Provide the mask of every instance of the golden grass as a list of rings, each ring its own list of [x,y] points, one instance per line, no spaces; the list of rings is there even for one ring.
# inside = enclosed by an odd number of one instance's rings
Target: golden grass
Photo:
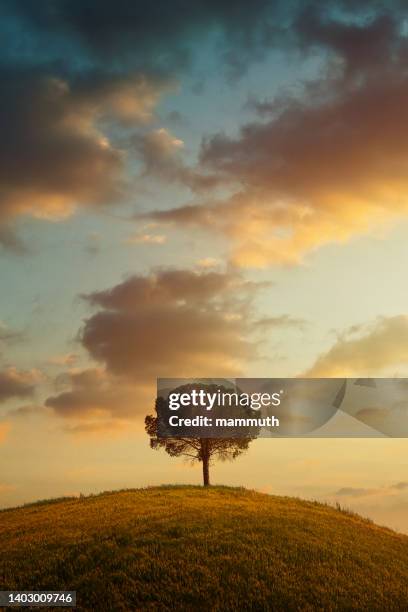
[[[158,487],[36,504],[0,513],[0,579],[2,589],[43,590],[77,590],[79,609],[90,610],[326,610],[405,610],[408,605],[408,537],[377,526],[359,517],[320,504],[288,498],[265,495],[241,489],[213,487],[207,490],[197,487]]]

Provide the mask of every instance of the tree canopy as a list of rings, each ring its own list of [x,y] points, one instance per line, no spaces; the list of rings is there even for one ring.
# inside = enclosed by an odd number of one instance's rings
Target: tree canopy
[[[210,483],[209,467],[214,460],[231,461],[247,450],[252,440],[256,438],[256,433],[252,432],[244,437],[219,437],[215,438],[211,437],[166,437],[159,435],[159,420],[163,413],[163,409],[166,405],[167,399],[163,397],[157,397],[155,405],[156,415],[148,415],[145,419],[145,429],[150,438],[150,445],[152,449],[158,449],[162,448],[172,457],[184,457],[193,462],[201,462],[203,469],[203,485],[207,487]],[[178,392],[188,392],[197,387],[190,384],[177,388]],[[213,385],[205,387],[211,390]],[[201,383],[200,388],[204,387]],[[221,388],[217,385],[216,389]]]

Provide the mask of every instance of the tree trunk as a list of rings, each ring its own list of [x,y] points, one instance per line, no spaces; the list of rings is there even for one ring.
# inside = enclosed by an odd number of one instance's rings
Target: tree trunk
[[[210,484],[209,469],[209,458],[207,454],[205,454],[202,461],[203,465],[203,485],[205,486],[209,486]]]

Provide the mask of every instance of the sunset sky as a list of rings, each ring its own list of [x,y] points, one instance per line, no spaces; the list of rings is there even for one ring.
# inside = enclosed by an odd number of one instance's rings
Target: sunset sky
[[[1,508],[42,498],[172,482],[200,483],[200,469],[151,449],[142,422],[154,409],[156,377],[408,376],[408,294],[405,269],[408,258],[408,12],[403,2],[222,0],[196,1],[0,0],[2,52],[0,71],[0,502]],[[265,439],[254,442],[245,456],[230,464],[215,464],[212,481],[339,503],[408,533],[408,439],[358,438],[368,430],[356,427],[353,439]]]

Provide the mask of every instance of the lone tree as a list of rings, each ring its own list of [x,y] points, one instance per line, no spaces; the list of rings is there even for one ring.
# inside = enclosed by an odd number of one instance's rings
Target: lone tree
[[[150,448],[157,449],[163,448],[172,457],[184,457],[193,462],[202,462],[203,486],[210,486],[210,466],[213,460],[231,461],[247,450],[251,441],[257,437],[256,433],[245,437],[223,438],[189,437],[162,437],[158,436],[158,427],[160,403],[164,401],[163,398],[156,398],[156,416],[151,415],[145,416],[145,429],[150,438]],[[187,390],[191,386],[187,386],[179,389]]]

